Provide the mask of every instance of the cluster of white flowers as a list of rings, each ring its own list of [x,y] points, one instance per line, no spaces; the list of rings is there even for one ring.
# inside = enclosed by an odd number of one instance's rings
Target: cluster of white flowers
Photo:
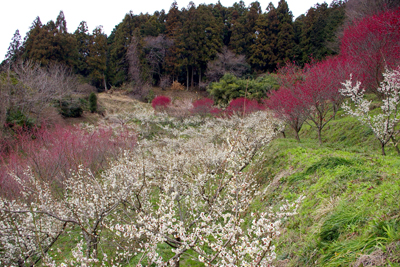
[[[377,138],[381,143],[382,149],[382,153],[385,154],[384,147],[396,133],[396,127],[400,119],[399,116],[399,110],[400,98],[399,94],[400,86],[400,68],[391,71],[387,69],[383,75],[384,79],[377,90],[377,92],[381,95],[382,99],[381,112],[377,114],[371,114],[370,109],[371,101],[365,99],[365,89],[361,87],[361,83],[357,82],[353,85],[352,77],[343,84],[344,88],[339,90],[341,94],[350,98],[354,105],[353,108],[348,102],[344,102],[342,106],[346,113],[357,118],[361,122],[369,126],[372,130]]]
[[[38,181],[30,174],[31,181],[21,181],[25,198],[33,201],[29,205],[0,200],[1,229],[9,229],[0,233],[0,243],[3,248],[7,243],[14,247],[7,250],[7,257],[0,249],[0,256],[12,265],[24,260],[26,253],[42,254],[44,259],[49,257],[43,248],[52,244],[59,234],[63,232],[66,224],[73,224],[81,229],[83,238],[74,251],[71,265],[89,265],[96,261],[101,232],[106,229],[114,233],[115,242],[119,244],[116,258],[106,260],[114,266],[135,256],[139,266],[143,264],[160,266],[177,265],[182,257],[191,257],[207,265],[228,266],[268,266],[275,257],[272,241],[279,233],[282,219],[295,213],[301,199],[291,204],[285,204],[278,213],[269,209],[249,216],[250,205],[260,191],[253,174],[247,167],[263,145],[271,141],[274,136],[276,127],[282,127],[280,122],[267,112],[256,112],[244,118],[233,116],[229,118],[198,118],[176,119],[160,114],[145,113],[131,115],[139,136],[147,131],[150,123],[155,124],[163,131],[149,139],[142,137],[134,149],[126,152],[105,171],[96,175],[82,169],[64,181],[61,195],[56,195],[45,182]],[[25,229],[22,235],[17,235],[21,222],[32,228],[30,235],[45,234],[47,238],[31,238],[22,236],[30,233]],[[169,244],[173,257],[167,258],[161,254],[157,246],[161,243]],[[24,242],[24,247],[31,243],[32,248],[27,252],[16,249],[18,242]]]

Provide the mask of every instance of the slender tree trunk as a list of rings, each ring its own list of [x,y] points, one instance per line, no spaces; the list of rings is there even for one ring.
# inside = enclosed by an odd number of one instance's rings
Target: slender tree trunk
[[[282,131],[282,134],[285,139],[286,137],[285,131]]]
[[[398,146],[397,140],[392,136],[391,135],[391,139],[398,154],[399,156],[400,154],[400,150]]]
[[[322,128],[319,128],[318,126],[318,135],[319,145],[322,145],[322,137],[321,136]]]
[[[179,267],[180,265],[180,257],[176,258],[174,261],[174,265],[175,267]],[[178,238],[175,239],[179,242],[181,241],[180,237],[179,236]]]
[[[105,76],[103,73],[103,79],[105,90],[106,93],[108,90]]]
[[[91,236],[85,232],[83,234],[85,239],[87,248],[86,249],[86,256],[88,259],[92,257],[92,258],[96,259],[97,257],[97,252],[98,236],[95,234],[92,235],[94,236]]]
[[[382,155],[385,156],[386,156],[385,149],[384,150],[385,145],[382,141],[381,143],[381,147]]]
[[[201,68],[199,68],[199,79],[198,86],[200,86],[201,82]]]
[[[191,79],[191,88],[195,87],[194,86],[194,69],[192,66]]]
[[[299,133],[296,129],[295,131],[295,139],[299,142],[300,142]]]
[[[187,92],[189,89],[189,69],[188,64],[186,68],[187,72]]]

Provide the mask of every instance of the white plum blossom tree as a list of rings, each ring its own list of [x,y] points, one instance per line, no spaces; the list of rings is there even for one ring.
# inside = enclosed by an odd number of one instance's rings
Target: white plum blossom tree
[[[372,101],[365,99],[365,89],[361,87],[361,83],[359,82],[353,83],[352,77],[343,84],[344,88],[339,90],[341,94],[350,98],[354,105],[352,107],[348,102],[344,102],[342,106],[346,113],[358,119],[360,122],[369,126],[381,144],[382,155],[386,155],[385,150],[385,146],[391,139],[394,140],[394,138],[397,133],[396,127],[400,119],[399,109],[400,105],[400,98],[399,94],[400,86],[400,66],[396,69],[392,70],[387,69],[383,75],[384,79],[377,90],[382,96],[382,104],[380,107],[381,112],[372,114],[370,108]]]
[[[44,265],[51,266],[57,265],[47,252],[60,234],[68,234],[65,228],[69,225],[77,227],[82,233],[71,259],[62,261],[62,266],[75,266],[97,264],[117,266],[133,262],[138,265],[179,266],[183,259],[190,259],[209,266],[269,266],[276,257],[273,241],[279,234],[284,219],[295,214],[301,198],[290,204],[285,201],[280,210],[269,208],[257,211],[251,209],[252,201],[261,194],[260,186],[255,179],[255,171],[248,167],[257,157],[261,147],[269,143],[283,125],[269,113],[262,110],[244,117],[232,116],[228,118],[202,118],[194,117],[176,120],[163,114],[156,114],[146,111],[135,116],[142,123],[135,123],[139,139],[137,146],[124,154],[107,169],[97,175],[83,169],[65,179],[61,193],[55,194],[47,182],[39,181],[32,175],[26,175],[29,179],[20,179],[25,200],[18,203],[1,200],[0,215],[4,221],[0,226],[7,230],[0,233],[0,257],[7,243],[16,245],[18,237],[28,245],[33,242],[31,252],[42,257]],[[116,255],[107,259],[105,254],[100,257],[102,242],[114,243],[117,248]],[[47,221],[40,224],[40,231],[32,226],[30,232],[24,229],[19,236],[20,222],[31,221],[30,226],[36,217]],[[25,262],[26,253],[15,249],[6,264],[14,265]],[[40,234],[47,237],[32,239],[26,236]],[[101,238],[103,231],[107,231],[106,237]],[[7,219],[18,216],[19,220]]]

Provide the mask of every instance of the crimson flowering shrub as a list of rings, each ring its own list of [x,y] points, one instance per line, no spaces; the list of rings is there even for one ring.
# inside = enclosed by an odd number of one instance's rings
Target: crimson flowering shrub
[[[234,113],[240,115],[240,116],[244,116],[257,111],[264,110],[265,110],[265,106],[261,104],[256,100],[254,99],[252,100],[242,97],[235,99],[230,102],[225,112],[228,116],[234,114]]]
[[[309,107],[308,118],[318,133],[319,143],[322,143],[321,133],[323,128],[334,118],[340,104],[343,100],[343,96],[339,93],[339,89],[341,86],[341,82],[345,81],[349,71],[349,65],[347,59],[344,57],[331,57],[314,64],[307,73],[307,76],[304,82],[298,88],[302,91],[298,94],[305,105]]]
[[[192,107],[191,112],[192,114],[205,115],[210,114],[213,109],[214,102],[212,99],[206,98],[202,98],[204,99],[195,100],[197,101],[193,102],[193,109]]]
[[[171,99],[169,97],[165,96],[158,96],[154,98],[152,102],[152,106],[156,111],[165,110],[171,103]]]
[[[342,55],[352,62],[353,67],[352,72],[355,79],[361,82],[366,89],[376,93],[383,78],[382,74],[386,67],[393,70],[400,62],[400,8],[395,9],[380,13],[373,16],[366,17],[355,23],[345,29],[342,37],[340,50]]]
[[[24,173],[29,166],[35,176],[43,180],[52,182],[57,186],[61,185],[62,181],[73,171],[77,171],[80,166],[84,168],[89,169],[94,173],[107,167],[111,159],[115,159],[123,150],[131,149],[136,143],[136,137],[132,133],[127,130],[122,130],[115,132],[111,129],[100,128],[93,131],[89,131],[75,126],[63,126],[57,125],[52,128],[41,127],[30,132],[19,132],[12,143],[4,144],[0,157],[0,195],[11,197],[18,195],[19,188],[15,180],[11,177],[11,173],[15,173],[19,177],[24,177]]]
[[[308,106],[305,105],[301,98],[300,94],[301,90],[297,87],[292,87],[291,89],[284,87],[269,94],[268,98],[265,102],[265,104],[269,109],[273,110],[276,116],[284,121],[294,130],[295,134],[295,138],[300,141],[299,135],[298,134],[301,129],[303,124],[307,118],[308,114]]]
[[[291,88],[289,87],[295,86],[295,85],[304,81],[306,77],[307,72],[310,66],[310,64],[304,64],[306,65],[302,68],[294,61],[289,61],[284,65],[279,68],[276,75],[278,84],[282,87]]]

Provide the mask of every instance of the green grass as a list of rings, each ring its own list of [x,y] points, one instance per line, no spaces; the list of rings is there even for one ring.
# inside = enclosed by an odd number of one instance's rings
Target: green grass
[[[262,197],[265,205],[278,205],[282,199],[295,200],[302,194],[306,197],[296,215],[284,224],[287,228],[277,242],[277,260],[288,262],[288,266],[348,266],[355,262],[362,255],[367,255],[379,249],[384,250],[394,244],[400,244],[400,158],[391,143],[386,147],[387,157],[381,156],[379,143],[369,128],[362,125],[352,118],[339,115],[323,131],[323,144],[319,146],[316,130],[306,124],[300,133],[301,142],[296,141],[292,132],[287,130],[287,138],[278,138],[265,148],[259,180],[266,186],[280,173],[287,171],[287,175],[281,178],[278,185]],[[399,264],[400,260],[390,261],[388,255],[386,263]]]

